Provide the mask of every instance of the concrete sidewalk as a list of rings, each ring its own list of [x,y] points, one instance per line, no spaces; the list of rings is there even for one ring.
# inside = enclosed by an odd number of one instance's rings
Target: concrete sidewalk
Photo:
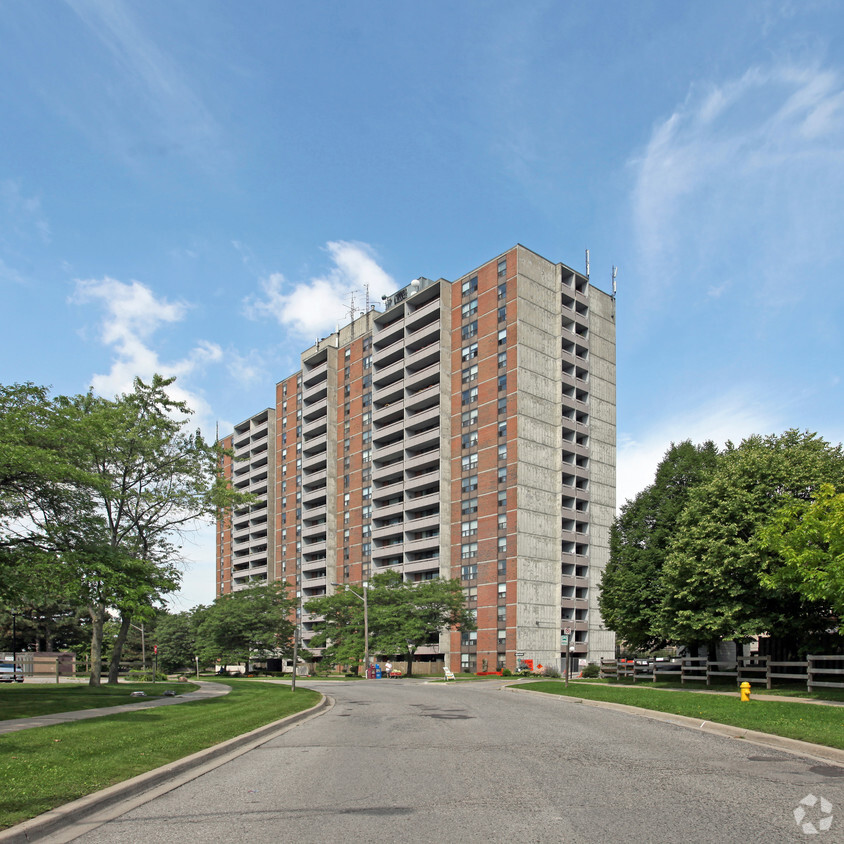
[[[78,721],[138,710],[208,699],[228,694],[231,690],[229,686],[216,682],[195,680],[190,682],[200,685],[200,689],[183,695],[152,700],[141,699],[136,702],[93,709],[87,709],[0,721],[0,735],[38,727],[50,726],[62,723]],[[127,700],[130,695],[127,690]]]

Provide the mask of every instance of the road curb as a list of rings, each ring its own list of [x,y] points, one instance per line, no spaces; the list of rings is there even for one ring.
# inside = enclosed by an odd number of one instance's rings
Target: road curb
[[[814,759],[825,763],[844,766],[844,750],[737,727],[649,709],[618,703],[580,698],[564,695],[554,695],[534,689],[520,688],[517,684],[503,687],[505,691],[518,691],[524,693],[542,695],[548,699],[580,704],[636,715],[665,723],[669,723],[688,729],[720,735],[727,738],[744,740],[751,743]]]
[[[312,707],[195,753],[56,808],[0,832],[0,842],[18,844],[35,841],[56,833],[63,828],[77,823],[116,804],[142,794],[190,772],[228,756],[239,755],[260,745],[298,723],[320,714],[322,710],[330,707],[334,703],[328,696],[322,695],[320,701]]]

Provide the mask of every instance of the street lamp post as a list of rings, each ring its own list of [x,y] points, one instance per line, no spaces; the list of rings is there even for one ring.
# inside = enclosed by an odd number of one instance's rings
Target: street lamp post
[[[368,588],[368,581],[362,581],[362,595],[351,588],[349,584],[343,584],[345,591],[349,592],[363,601],[364,611],[364,655],[365,675],[364,679],[369,679],[369,642],[368,619],[368,600],[367,596]],[[336,583],[332,583],[333,586],[339,586],[342,584]]]
[[[16,634],[16,612],[12,610],[13,628],[13,682],[17,682],[17,657]]]

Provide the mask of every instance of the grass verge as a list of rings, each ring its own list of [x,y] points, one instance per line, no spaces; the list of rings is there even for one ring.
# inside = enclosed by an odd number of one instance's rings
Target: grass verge
[[[627,686],[580,683],[571,683],[567,689],[563,682],[546,681],[519,685],[519,687],[547,693],[617,703],[749,729],[837,748],[844,749],[844,707],[815,705],[806,703],[751,700],[747,702],[741,702],[738,695],[730,696]]]
[[[11,719],[114,706],[136,702],[131,696],[132,691],[144,691],[149,699],[154,700],[160,698],[165,690],[173,690],[178,696],[197,689],[198,685],[186,683],[150,683],[144,682],[94,687],[86,685],[59,685],[45,684],[15,685],[0,689],[0,720]]]
[[[285,685],[260,682],[220,680],[232,686],[232,692],[224,697],[97,718],[85,721],[32,729],[0,736],[0,828],[5,828],[78,798],[168,763],[314,705],[321,696],[316,692],[301,688],[294,693]]]

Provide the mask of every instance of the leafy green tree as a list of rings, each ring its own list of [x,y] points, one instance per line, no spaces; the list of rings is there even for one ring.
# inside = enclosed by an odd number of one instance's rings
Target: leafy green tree
[[[711,476],[718,459],[717,447],[710,441],[698,446],[688,440],[678,444],[672,444],[657,467],[654,482],[634,498],[623,505],[610,533],[610,558],[603,575],[599,604],[605,624],[632,648],[653,649],[664,646],[667,642],[660,624],[660,612],[664,596],[662,577],[664,563],[677,529],[677,522],[687,503],[691,491]]]
[[[764,530],[782,507],[798,501],[812,502],[824,482],[839,486],[844,482],[844,457],[840,445],[834,447],[814,434],[790,430],[779,436],[752,436],[736,447],[729,443],[710,479],[692,490],[687,504],[677,522],[677,529],[663,572],[663,597],[661,631],[668,640],[713,646],[726,638],[741,641],[762,633],[793,641],[829,625],[829,608],[788,590],[779,589],[768,577],[784,564],[781,557],[764,544]]]
[[[844,493],[837,493],[832,484],[822,484],[814,501],[809,503],[801,499],[793,500],[780,510],[762,532],[762,543],[781,557],[783,565],[762,578],[765,587],[797,592],[806,600],[828,604],[838,618],[839,630],[844,633],[841,621],[844,617]]]
[[[163,596],[177,587],[179,580],[179,540],[198,518],[214,518],[234,504],[252,499],[233,490],[218,471],[220,452],[216,445],[206,443],[199,433],[188,430],[190,410],[184,403],[171,399],[166,389],[174,382],[156,375],[149,385],[136,378],[132,393],[110,400],[88,395],[48,400],[45,390],[28,385],[7,389],[0,398],[0,434],[10,433],[12,446],[0,452],[1,514],[5,527],[2,583],[9,592],[21,594],[19,572],[43,571],[61,595],[86,605],[91,619],[91,685],[99,685],[103,652],[103,626],[110,608],[121,613],[121,624],[112,654],[109,681],[115,683],[123,645],[133,618],[147,617]],[[26,474],[25,467],[30,457],[37,471]]]
[[[200,606],[189,611],[173,614],[163,611],[158,613],[153,639],[158,648],[159,667],[165,672],[192,671],[195,665],[195,658],[199,655],[200,649],[198,641],[198,627],[208,608]]]
[[[398,572],[388,571],[374,575],[368,589],[370,652],[388,655],[407,655],[408,675],[412,675],[412,660],[414,648],[437,640],[440,632],[450,629],[475,630],[475,616],[465,607],[465,598],[459,580],[434,580],[417,583],[404,582]],[[316,636],[310,641],[313,647],[327,646],[322,658],[330,663],[357,664],[364,652],[363,603],[347,591],[339,591],[333,595],[313,599],[304,606],[307,611],[323,617],[323,621],[315,623]]]
[[[219,659],[225,664],[244,661],[248,673],[250,662],[256,658],[292,655],[293,644],[295,600],[287,598],[286,583],[275,581],[266,585],[256,585],[220,596],[204,612],[198,627],[197,639],[203,660],[210,661]]]

